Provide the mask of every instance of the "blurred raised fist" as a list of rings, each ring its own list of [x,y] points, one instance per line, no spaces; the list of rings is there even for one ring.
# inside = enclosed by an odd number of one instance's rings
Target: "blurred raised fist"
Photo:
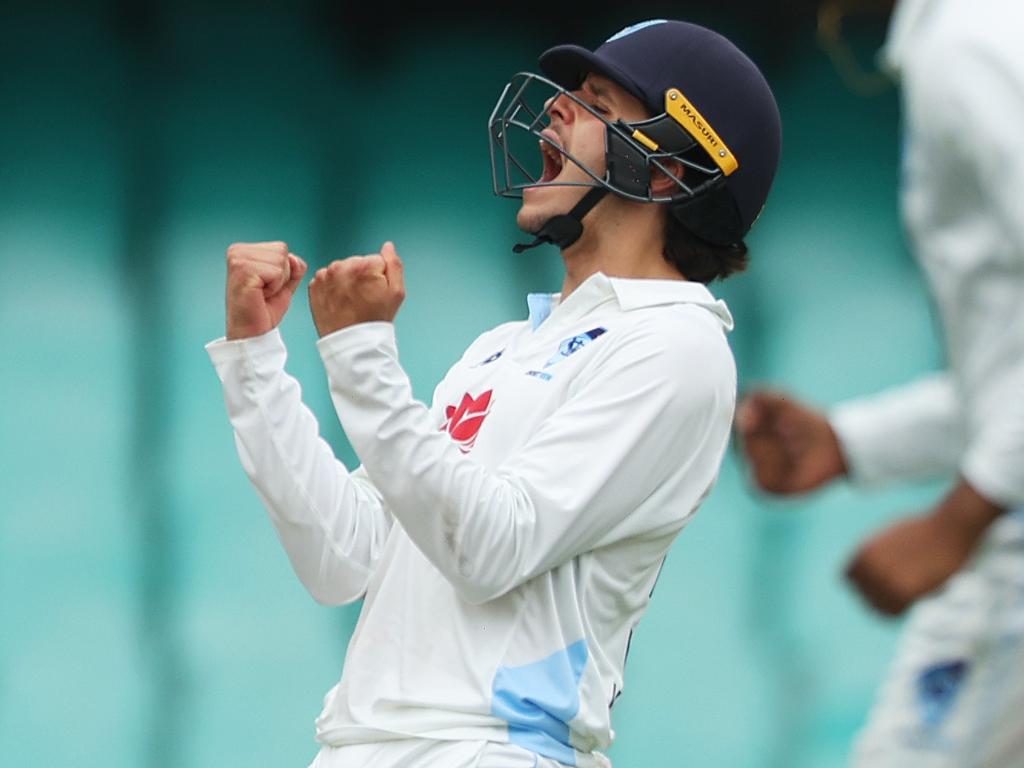
[[[736,427],[741,439],[743,451],[751,465],[755,481],[762,490],[777,494],[797,494],[813,490],[846,473],[847,469],[836,435],[823,414],[782,393],[756,390],[741,401],[737,410]]]
[[[385,242],[379,254],[355,256],[333,262],[328,266],[318,270],[309,285],[309,297],[310,307],[317,330],[321,337],[346,327],[359,323],[373,321],[393,321],[405,296],[403,266],[392,242]]]
[[[979,533],[972,537],[965,536],[959,528],[949,525],[936,514],[924,514],[890,525],[864,542],[847,565],[846,575],[850,582],[875,609],[887,615],[899,615],[918,599],[936,589],[961,568],[973,552]]]
[[[964,566],[975,552],[989,526],[1005,512],[1006,508],[982,495],[967,480],[962,480],[938,503],[925,513],[891,524],[862,544],[848,565],[846,574],[851,583],[873,607],[885,614],[898,615],[917,600],[941,586]]]
[[[226,325],[227,339],[239,339],[261,335],[270,331],[278,325],[286,312],[296,289],[307,269],[306,262],[290,252],[286,243],[276,241],[255,243],[233,243],[227,250]]]

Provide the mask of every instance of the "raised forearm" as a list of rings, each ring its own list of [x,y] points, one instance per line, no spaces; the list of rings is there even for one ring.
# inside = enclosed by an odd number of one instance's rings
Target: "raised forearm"
[[[215,342],[208,347],[223,383],[226,402],[242,465],[265,505],[297,575],[317,601],[335,605],[358,599],[364,591],[371,570],[391,523],[372,484],[358,473],[352,475],[337,461],[328,445],[319,437],[317,420],[302,402],[298,383],[283,371],[285,352],[276,332],[243,342]]]

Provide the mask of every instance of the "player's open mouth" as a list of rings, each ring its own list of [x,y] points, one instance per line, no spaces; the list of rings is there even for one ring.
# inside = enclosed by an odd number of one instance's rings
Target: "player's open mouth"
[[[550,182],[558,176],[564,166],[564,155],[556,148],[561,146],[553,132],[548,129],[541,133],[546,138],[540,139],[539,144],[544,165],[540,183]]]

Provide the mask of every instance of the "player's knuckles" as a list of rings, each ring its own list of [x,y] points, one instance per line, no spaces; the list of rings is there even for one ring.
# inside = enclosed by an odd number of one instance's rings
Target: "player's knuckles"
[[[235,254],[250,254],[261,249],[265,245],[258,242],[237,241],[230,244],[227,249],[227,253],[230,255]]]
[[[359,263],[353,260],[359,257],[350,257],[345,259],[336,260],[332,262],[326,267],[325,278],[334,281],[345,281],[349,280],[359,272],[360,268]]]
[[[288,247],[287,243],[280,241],[250,242],[238,241],[230,244],[227,249],[228,254],[241,254],[252,255],[269,251],[276,253],[288,254]]]
[[[252,251],[246,244],[236,243],[229,246],[226,252],[226,259],[229,271],[238,271],[243,268],[252,263]]]
[[[341,262],[342,266],[346,273],[353,279],[365,281],[374,279],[383,274],[383,263],[379,257],[369,256],[353,256]]]
[[[272,278],[283,271],[284,267],[282,263],[274,261],[269,262],[249,248],[244,246],[228,250],[226,258],[229,276],[251,275],[258,274],[268,279]]]
[[[324,301],[331,300],[336,301],[343,300],[352,290],[353,278],[349,267],[342,261],[337,261],[318,270],[315,279],[317,290]]]
[[[249,244],[244,244],[255,250],[265,253],[279,254],[288,255],[289,247],[286,241],[261,241]]]

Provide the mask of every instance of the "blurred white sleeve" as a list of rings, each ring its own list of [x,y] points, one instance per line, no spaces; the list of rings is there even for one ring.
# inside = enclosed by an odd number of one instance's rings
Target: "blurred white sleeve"
[[[1024,505],[1024,323],[1019,309],[1024,303],[1024,113],[1024,53],[1019,39],[1024,10],[1014,3],[1010,16],[984,40],[970,41],[955,52],[954,65],[943,75],[949,109],[970,117],[969,141],[961,141],[958,145],[975,172],[990,226],[1007,246],[1008,261],[992,265],[1004,290],[1014,292],[1001,307],[1016,305],[1017,311],[1010,317],[1000,310],[995,320],[1002,335],[1000,369],[994,372],[999,383],[995,388],[984,381],[972,382],[967,398],[986,397],[986,401],[973,403],[974,412],[984,414],[973,429],[959,470],[972,486],[989,500],[1008,508]],[[962,136],[963,117],[950,127],[950,136]]]
[[[362,598],[393,521],[383,506],[379,493],[361,469],[351,473],[336,459],[330,446],[319,436],[317,419],[302,402],[299,383],[285,372],[286,349],[277,329],[257,338],[228,341],[220,338],[206,347],[220,379],[241,463],[266,507],[296,574],[317,602],[336,606]]]
[[[960,468],[961,473],[974,489],[988,500],[1005,508],[1021,507],[1024,503],[1024,399],[1019,397],[1008,403],[1001,419],[989,421],[971,442],[963,458]]]
[[[853,481],[865,484],[875,484],[955,473],[964,448],[962,415],[954,382],[947,372],[924,377],[906,385],[889,389],[875,395],[843,402],[830,411],[829,420],[839,440]]]
[[[908,73],[905,89],[910,141],[918,145],[919,189],[904,208],[915,218],[915,235],[943,317],[966,427],[956,469],[981,495],[1005,507],[1024,504],[1024,326],[1024,131],[1024,48],[1020,44],[1024,4],[1003,2],[963,9],[923,41]],[[913,450],[937,452],[923,440],[941,441],[943,435],[926,433],[913,441]]]

